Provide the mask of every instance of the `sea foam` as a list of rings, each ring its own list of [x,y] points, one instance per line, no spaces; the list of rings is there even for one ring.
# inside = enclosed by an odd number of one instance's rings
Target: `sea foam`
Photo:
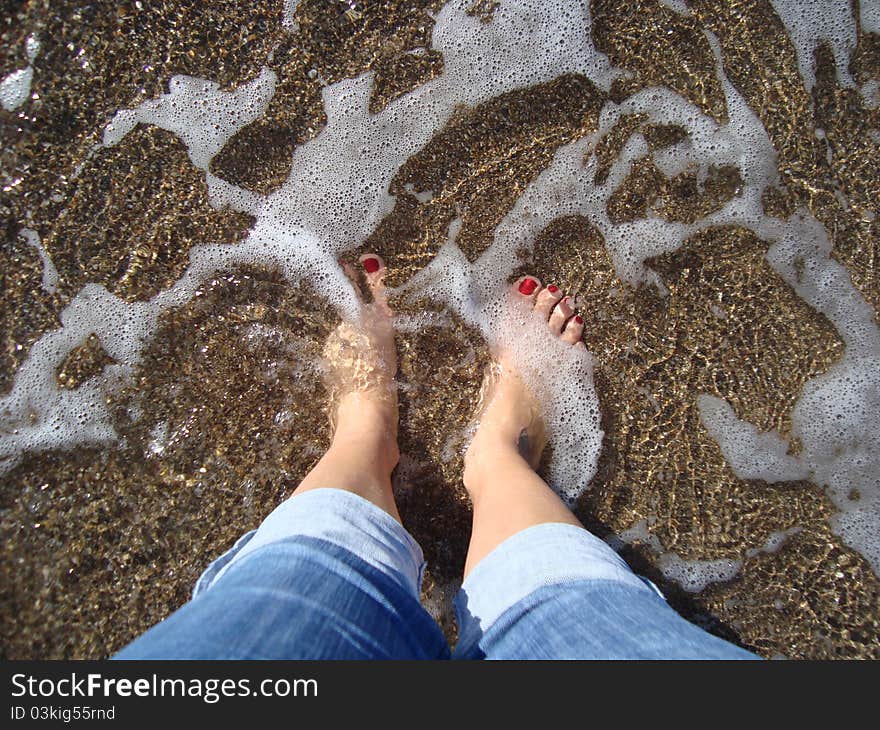
[[[457,221],[451,225],[446,246],[405,286],[444,305],[482,333],[491,347],[508,351],[535,390],[548,389],[546,404],[554,452],[550,484],[572,502],[590,483],[601,449],[600,413],[591,380],[593,359],[585,350],[563,347],[511,303],[507,282],[518,264],[517,251],[531,248],[536,235],[557,216],[581,214],[600,230],[618,275],[630,285],[660,283],[644,262],[652,256],[678,249],[687,237],[712,225],[742,225],[772,243],[767,260],[807,303],[827,316],[847,343],[844,359],[808,382],[792,414],[792,434],[803,443],[799,457],[790,456],[780,434],[762,434],[752,425],[738,420],[726,403],[694,392],[703,420],[735,472],[742,478],[784,479],[807,478],[824,487],[840,511],[833,519],[834,530],[880,572],[880,428],[880,336],[869,306],[855,289],[846,270],[831,258],[826,232],[804,209],[784,222],[764,216],[760,197],[767,185],[777,182],[776,154],[763,126],[724,74],[719,43],[708,33],[725,98],[729,120],[722,125],[667,88],[645,89],[618,104],[606,101],[596,133],[559,148],[549,166],[529,185],[497,228],[492,246],[471,263],[456,245]],[[327,127],[295,150],[289,179],[273,193],[261,196],[211,175],[210,160],[237,131],[263,114],[275,90],[276,76],[266,68],[252,81],[227,92],[208,79],[170,78],[168,93],[117,114],[104,132],[103,145],[115,145],[138,124],[152,124],[173,132],[186,145],[193,165],[204,171],[213,206],[250,213],[257,221],[245,241],[232,245],[205,244],[192,248],[188,270],[173,286],[145,302],[126,303],[95,283],[87,285],[61,313],[62,327],[41,337],[17,372],[11,392],[0,400],[0,469],[7,469],[30,451],[115,440],[103,392],[131,374],[164,311],[184,303],[216,270],[243,262],[277,265],[292,283],[309,277],[346,317],[356,317],[358,300],[336,262],[339,255],[360,245],[395,205],[388,186],[400,167],[442,129],[459,105],[475,106],[505,92],[548,81],[564,73],[582,73],[605,92],[622,72],[592,46],[589,2],[569,0],[522,0],[502,3],[488,25],[467,14],[472,0],[453,0],[438,12],[431,45],[444,55],[443,73],[371,115],[372,73],[323,87]],[[633,223],[613,224],[606,214],[607,199],[622,184],[634,161],[648,154],[667,176],[695,167],[703,177],[711,165],[734,165],[742,172],[742,192],[718,211],[693,224],[670,223],[653,215]],[[854,21],[845,2],[832,3],[818,16],[810,4],[774,0],[773,4],[793,38],[806,89],[813,86],[812,51],[819,37],[831,42],[842,84],[850,84],[846,62],[854,44]],[[687,140],[652,154],[640,133],[631,135],[603,185],[594,185],[595,146],[623,114],[646,113],[652,122],[684,126]],[[117,363],[74,391],[60,390],[54,382],[55,367],[93,331]],[[665,553],[665,569],[694,589],[734,575],[740,561],[688,561]],[[7,82],[9,104],[20,102],[24,76]],[[877,14],[862,2],[863,29],[876,29]],[[296,1],[286,0],[284,25],[293,30]],[[669,0],[665,4],[680,14],[689,12],[685,3]],[[53,286],[49,260],[44,258],[44,286]],[[649,528],[635,526],[621,537],[635,539]],[[807,262],[796,275],[794,260]]]
[[[25,68],[14,71],[5,76],[0,82],[0,105],[7,111],[13,111],[19,108],[29,98],[34,75],[33,63],[40,49],[40,42],[38,37],[32,34],[26,39],[25,46],[26,53],[29,63]]]

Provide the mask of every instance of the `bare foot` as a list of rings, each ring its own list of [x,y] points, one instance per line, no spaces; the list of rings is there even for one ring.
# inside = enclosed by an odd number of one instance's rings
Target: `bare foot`
[[[477,431],[465,456],[464,484],[474,498],[474,489],[487,481],[487,473],[499,453],[513,450],[535,470],[548,439],[542,416],[542,408],[517,371],[509,353],[502,351],[496,354],[496,358],[484,380],[480,401]],[[569,345],[582,348],[583,319],[576,314],[571,299],[555,286],[542,287],[536,277],[526,276],[514,284],[514,296],[531,305],[545,323],[550,332]]]
[[[374,300],[369,304],[361,303],[360,320],[354,323],[342,322],[329,336],[324,348],[325,381],[329,395],[329,413],[334,443],[341,442],[367,444],[376,449],[383,466],[393,469],[399,458],[397,440],[398,412],[396,375],[397,363],[391,312],[383,282],[387,270],[380,256],[366,253],[359,258]],[[346,265],[350,278],[355,279],[354,272]]]

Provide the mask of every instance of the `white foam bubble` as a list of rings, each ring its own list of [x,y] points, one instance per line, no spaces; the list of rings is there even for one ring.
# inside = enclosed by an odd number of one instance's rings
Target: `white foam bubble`
[[[231,91],[222,91],[217,83],[194,77],[179,75],[171,78],[168,93],[143,103],[138,108],[119,110],[104,130],[103,143],[108,146],[115,145],[139,123],[150,124],[174,133],[184,144],[194,165],[206,171],[211,160],[226,144],[233,135],[248,124],[262,116],[274,93],[277,77],[273,71],[264,68],[256,79]]]
[[[116,435],[110,423],[105,402],[105,389],[129,372],[125,363],[147,333],[144,320],[133,317],[133,308],[142,309],[150,305],[129,305],[114,297],[102,287],[89,283],[60,315],[62,327],[46,334],[35,343],[16,374],[11,392],[0,400],[0,468],[5,469],[15,464],[24,452],[66,447],[77,443],[103,443],[115,440]],[[74,391],[59,388],[54,378],[55,370],[69,352],[96,332],[111,356],[124,363],[107,367],[103,377],[87,381]]]
[[[711,583],[728,581],[738,573],[742,566],[742,560],[727,559],[707,560],[685,559],[673,552],[665,550],[658,537],[649,531],[647,520],[640,520],[618,536],[611,536],[606,541],[618,552],[625,544],[637,542],[645,543],[658,553],[657,566],[667,579],[674,581],[688,592],[699,592]]]
[[[871,307],[854,287],[849,272],[830,256],[831,246],[824,227],[802,209],[785,224],[765,222],[763,236],[777,240],[767,254],[768,261],[805,301],[828,318],[837,330],[846,345],[844,356],[824,373],[808,380],[792,413],[792,436],[800,440],[802,449],[799,459],[811,471],[811,479],[824,488],[840,512],[832,518],[832,527],[845,543],[859,552],[870,562],[875,572],[880,573],[880,433],[877,427],[877,415],[880,411],[880,336]]]
[[[0,83],[0,103],[6,111],[13,111],[23,104],[27,99],[29,95],[34,72],[32,65],[25,68],[14,71],[4,77]]]
[[[617,551],[621,550],[624,545],[638,542],[646,544],[658,553],[657,565],[664,577],[677,583],[685,590],[693,593],[700,592],[713,583],[722,583],[733,579],[742,569],[744,558],[752,558],[762,553],[773,553],[778,551],[789,537],[796,534],[802,529],[798,526],[771,533],[763,544],[746,550],[742,559],[723,558],[712,560],[686,559],[671,551],[666,551],[658,537],[650,532],[647,519],[638,521],[618,536],[613,535],[606,539],[609,545]]]
[[[802,532],[803,527],[795,526],[788,529],[771,533],[768,537],[764,545],[758,548],[751,548],[746,551],[746,557],[754,557],[762,553],[770,554],[778,552],[786,541],[791,537]]]
[[[322,90],[328,123],[318,136],[295,149],[291,174],[284,186],[269,197],[260,213],[262,230],[300,228],[316,234],[325,250],[334,253],[364,241],[395,204],[387,188],[399,168],[437,133],[459,105],[475,105],[514,89],[551,80],[562,73],[577,72],[589,75],[606,89],[617,72],[610,68],[607,57],[595,50],[589,39],[590,18],[588,4],[567,3],[566,12],[534,0],[499,7],[489,25],[466,13],[471,3],[461,0],[446,4],[437,16],[431,45],[444,54],[444,73],[387,106],[380,114],[372,115],[367,111],[374,77],[371,73],[326,87]]]
[[[880,4],[874,0],[862,0],[859,5],[860,13],[860,22],[862,30],[867,33],[871,33],[880,34]]]
[[[681,15],[688,16],[692,16],[692,12],[686,4],[685,0],[659,0],[659,3],[676,12]]]
[[[35,34],[31,34],[26,39],[25,44],[27,59],[32,63],[36,58],[41,48],[41,43],[38,36]]]
[[[598,133],[558,149],[552,162],[526,190],[496,231],[496,251],[491,252],[497,265],[500,258],[519,248],[530,248],[536,235],[557,216],[582,214],[602,232],[618,277],[631,284],[655,280],[644,264],[646,258],[678,249],[688,236],[713,225],[732,225],[757,226],[763,217],[761,196],[766,185],[777,179],[775,151],[758,119],[723,73],[720,62],[720,49],[715,37],[706,34],[718,58],[718,71],[727,104],[729,121],[721,125],[674,92],[663,88],[646,88],[619,105],[610,102],[603,108]],[[656,124],[679,124],[689,133],[689,140],[654,155],[657,166],[671,175],[692,167],[704,178],[710,165],[733,165],[742,171],[743,184],[739,195],[730,200],[722,209],[691,224],[668,222],[649,212],[648,218],[616,225],[609,220],[606,210],[608,199],[623,182],[634,161],[648,154],[647,145],[640,134],[634,134],[625,145],[602,186],[593,183],[597,160],[591,153],[599,141],[622,115],[644,113]]]
[[[860,90],[866,108],[873,110],[880,108],[880,82],[876,79],[868,79],[862,86]],[[869,130],[869,135],[876,144],[878,134],[877,130]]]
[[[295,33],[298,32],[298,23],[295,22],[294,17],[296,11],[300,0],[284,0],[284,6],[282,22],[282,26],[291,33]]]
[[[658,566],[665,577],[676,582],[688,592],[700,592],[710,584],[729,581],[738,574],[742,567],[743,561],[738,559],[694,560],[686,560],[673,553],[663,553],[658,560]]]
[[[22,228],[20,233],[30,245],[37,249],[40,256],[43,267],[42,280],[42,287],[46,292],[51,294],[56,292],[59,278],[58,273],[47,250],[43,245],[39,236],[36,231],[28,228]]]
[[[760,432],[756,426],[738,418],[730,404],[725,400],[703,393],[697,399],[701,421],[714,439],[718,442],[725,458],[737,475],[743,479],[760,479],[771,483],[783,481],[808,479],[809,475],[807,466],[787,452],[790,444],[776,432]]]
[[[828,42],[834,54],[838,83],[855,89],[855,83],[849,71],[849,58],[857,43],[857,27],[856,20],[852,13],[850,0],[770,0],[796,49],[800,74],[808,91],[812,91],[815,84],[814,51],[819,41],[824,40]],[[872,0],[864,0],[861,6],[869,6]]]
[[[26,52],[29,63],[25,68],[14,71],[6,75],[0,82],[0,105],[7,111],[13,111],[21,106],[29,97],[34,74],[33,64],[39,52],[41,45],[38,36],[32,34],[27,37],[25,44]]]

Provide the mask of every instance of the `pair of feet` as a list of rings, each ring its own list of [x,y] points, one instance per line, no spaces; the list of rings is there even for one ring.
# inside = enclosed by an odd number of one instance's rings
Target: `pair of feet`
[[[373,298],[373,303],[363,304],[361,320],[356,327],[344,322],[331,334],[325,346],[324,357],[331,400],[331,420],[334,432],[346,441],[369,445],[373,450],[379,467],[390,474],[399,459],[397,439],[397,405],[395,376],[397,364],[391,311],[383,281],[387,271],[383,260],[375,253],[359,257]],[[472,498],[494,469],[499,455],[514,450],[532,469],[536,468],[547,440],[541,414],[542,408],[518,372],[511,355],[503,350],[494,354],[496,359],[486,376],[475,418],[476,430],[465,456],[464,483]],[[573,301],[554,285],[543,287],[537,277],[525,276],[513,285],[510,296],[533,308],[536,314],[527,326],[543,327],[568,346],[582,348],[583,320],[576,312]]]

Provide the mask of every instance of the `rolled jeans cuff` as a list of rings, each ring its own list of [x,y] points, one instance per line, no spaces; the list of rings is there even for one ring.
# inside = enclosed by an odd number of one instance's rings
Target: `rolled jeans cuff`
[[[290,497],[265,518],[259,528],[242,536],[233,547],[210,564],[198,580],[193,591],[194,598],[215,584],[233,564],[248,557],[264,546],[299,536],[321,539],[346,549],[396,581],[406,590],[418,599],[425,566],[422,550],[412,536],[389,514],[367,500],[349,491],[331,488],[320,488]]]
[[[454,603],[459,626],[460,646],[476,640],[504,613],[530,594],[544,587],[586,580],[613,581],[663,595],[651,582],[636,575],[607,543],[582,528],[564,523],[545,523],[525,529],[505,540],[477,564],[464,581]]]

